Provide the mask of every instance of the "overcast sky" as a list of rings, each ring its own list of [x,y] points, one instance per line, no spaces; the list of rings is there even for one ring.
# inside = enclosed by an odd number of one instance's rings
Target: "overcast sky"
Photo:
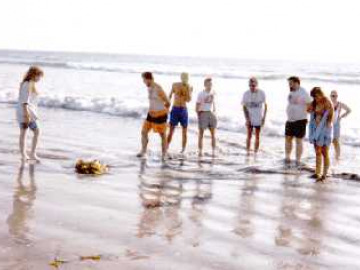
[[[0,19],[0,48],[7,49],[49,50],[66,51],[85,51],[169,55],[175,55],[252,58],[261,59],[283,59],[337,61],[349,61],[360,60],[359,17],[360,1],[356,0],[186,0],[179,1],[165,0],[15,0],[1,0]]]

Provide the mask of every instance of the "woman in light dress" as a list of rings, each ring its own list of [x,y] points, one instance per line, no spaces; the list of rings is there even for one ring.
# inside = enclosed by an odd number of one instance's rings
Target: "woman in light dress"
[[[36,153],[36,150],[40,133],[38,117],[37,110],[37,106],[38,92],[36,88],[36,83],[40,81],[43,76],[43,71],[38,67],[32,65],[27,72],[20,86],[18,102],[17,107],[17,118],[20,130],[19,146],[22,161],[33,160],[39,162],[39,159]],[[26,144],[27,138],[27,133],[29,129],[33,132],[32,147],[31,145],[30,155],[27,154]]]

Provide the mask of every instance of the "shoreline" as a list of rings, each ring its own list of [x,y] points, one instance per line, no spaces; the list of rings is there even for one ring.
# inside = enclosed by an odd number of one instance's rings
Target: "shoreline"
[[[238,145],[227,144],[235,140],[234,134],[225,132],[220,134],[220,148],[225,151],[229,147],[239,147],[214,160],[206,158],[200,163],[195,157],[185,161],[173,160],[164,165],[160,161],[158,136],[151,136],[151,148],[156,149],[145,161],[134,157],[139,147],[138,137],[141,126],[141,121],[92,113],[43,109],[47,117],[42,123],[43,135],[39,150],[44,162],[34,166],[27,164],[22,172],[17,153],[17,135],[16,123],[11,120],[13,110],[11,106],[0,105],[0,127],[3,133],[0,143],[0,269],[56,269],[48,265],[56,259],[67,261],[59,269],[185,269],[340,269],[356,269],[360,267],[357,222],[356,214],[360,209],[356,191],[360,186],[360,182],[331,179],[327,184],[316,184],[308,178],[308,174],[294,171],[290,174],[249,173],[246,169],[258,168],[265,172],[267,168],[281,168],[280,160],[281,152],[261,151],[257,160],[246,157],[245,150],[241,147],[244,137],[236,134]],[[108,174],[98,177],[79,176],[74,173],[73,167],[76,158],[100,159],[111,166]],[[176,132],[171,150],[177,152],[180,132]],[[282,141],[264,137],[264,144],[273,144],[282,145]],[[190,154],[195,147],[193,140],[189,140]],[[210,141],[206,140],[206,146],[210,146]]]

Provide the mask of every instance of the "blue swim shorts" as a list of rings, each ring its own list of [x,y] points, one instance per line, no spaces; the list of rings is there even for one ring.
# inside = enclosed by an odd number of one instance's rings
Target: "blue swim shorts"
[[[20,128],[22,129],[26,129],[30,128],[32,130],[36,130],[40,127],[39,126],[37,121],[32,121],[27,124],[25,123],[20,123]]]
[[[182,127],[186,128],[188,125],[188,113],[187,108],[181,107],[173,107],[170,116],[170,125],[174,127],[178,125],[180,123]]]

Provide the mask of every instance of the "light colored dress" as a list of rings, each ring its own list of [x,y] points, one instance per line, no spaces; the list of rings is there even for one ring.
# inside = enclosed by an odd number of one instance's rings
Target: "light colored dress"
[[[28,105],[28,110],[30,119],[30,123],[32,122],[36,122],[38,119],[37,111],[38,103],[38,95],[35,91],[30,91],[30,83],[28,82],[23,82],[20,88],[18,101],[17,108],[16,110],[18,123],[21,124],[24,122],[24,116],[25,114],[23,105],[26,104]]]
[[[309,139],[310,143],[321,147],[330,145],[332,141],[332,127],[328,127],[327,123],[329,115],[329,111],[326,111],[323,115],[319,124],[316,123],[316,119],[315,112],[312,112],[311,115],[309,125]]]

